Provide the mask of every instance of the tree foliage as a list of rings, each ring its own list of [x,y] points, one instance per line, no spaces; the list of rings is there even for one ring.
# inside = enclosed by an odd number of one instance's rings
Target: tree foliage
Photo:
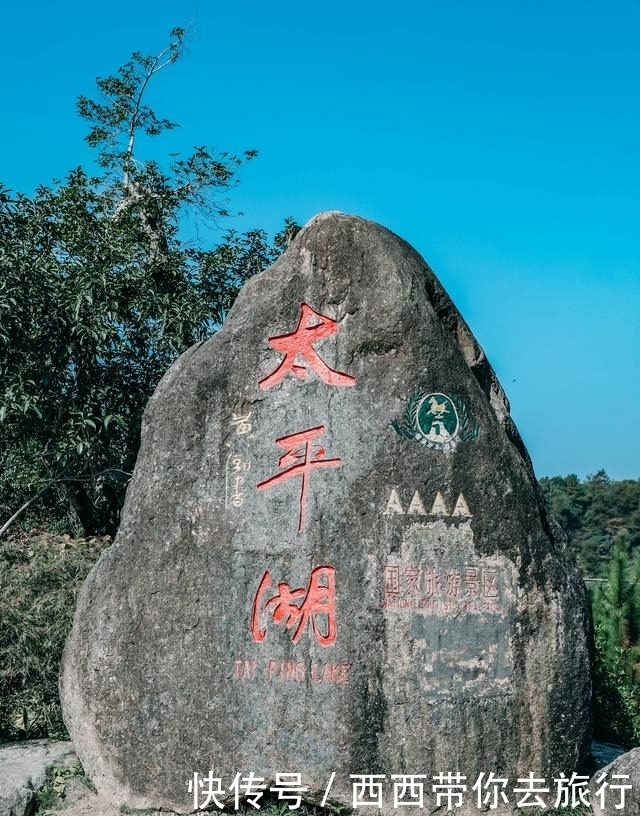
[[[61,183],[39,187],[32,197],[0,189],[0,525],[42,490],[41,512],[52,506],[65,531],[91,535],[114,534],[126,485],[137,454],[142,411],[160,377],[177,356],[194,343],[211,335],[221,324],[244,280],[274,261],[295,226],[290,219],[272,245],[261,229],[244,233],[228,230],[216,246],[196,247],[183,237],[188,220],[197,209],[215,223],[229,215],[227,196],[237,182],[237,168],[257,154],[253,149],[235,156],[199,146],[188,156],[169,156],[164,170],[155,158],[141,158],[140,146],[177,125],[157,115],[145,102],[149,82],[179,58],[185,32],[175,28],[167,48],[155,57],[136,52],[113,76],[98,79],[99,100],[80,97],[77,110],[90,126],[86,141],[97,151],[98,175],[77,167]]]
[[[553,516],[568,535],[590,589],[595,634],[593,700],[594,737],[630,748],[640,744],[640,481],[629,480],[611,481],[602,469],[582,482],[574,475],[541,479],[540,483]]]
[[[585,576],[589,578],[603,578],[605,574],[616,536],[620,533],[626,533],[630,553],[635,553],[640,547],[640,480],[610,480],[605,471],[601,470],[582,481],[576,476],[541,478],[540,484],[546,497],[551,513],[567,534]]]
[[[608,564],[606,580],[601,583],[592,584],[592,597],[595,622],[600,626],[602,637],[608,648],[616,648],[630,649],[640,644],[640,559],[638,555],[632,560],[629,550],[629,536],[623,532],[616,539]]]
[[[27,535],[16,529],[0,541],[0,680],[0,741],[47,737],[54,739],[69,739],[63,724],[58,692],[58,680],[63,647],[72,624],[77,593],[85,577],[101,553],[111,543],[109,538],[75,540],[67,536],[45,534]]]
[[[592,583],[590,589],[595,630],[594,701],[594,724],[597,737],[630,747],[640,744],[640,552],[632,559],[630,555],[628,534],[622,533],[615,540],[605,580]]]

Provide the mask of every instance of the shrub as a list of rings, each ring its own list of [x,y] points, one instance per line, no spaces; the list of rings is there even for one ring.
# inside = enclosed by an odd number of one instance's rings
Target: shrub
[[[78,589],[100,554],[110,543],[109,537],[83,540],[41,532],[24,533],[17,530],[10,538],[0,539],[0,689],[0,740],[11,740],[46,737],[53,738],[68,738],[62,719],[58,693],[58,675],[63,646],[72,623]]]
[[[640,685],[630,671],[630,657],[635,650],[610,645],[602,627],[597,625],[595,635],[594,691],[593,701],[594,737],[603,741],[618,744],[627,749],[640,745]]]

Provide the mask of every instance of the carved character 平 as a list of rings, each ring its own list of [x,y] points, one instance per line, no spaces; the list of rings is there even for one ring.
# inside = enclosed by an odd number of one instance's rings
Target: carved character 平
[[[303,530],[305,521],[308,484],[308,478],[313,470],[330,467],[337,467],[341,465],[341,458],[325,459],[325,449],[319,444],[311,445],[314,439],[325,432],[325,426],[319,426],[276,439],[276,443],[287,452],[279,458],[278,464],[280,468],[287,467],[287,469],[257,484],[257,488],[261,490],[269,488],[281,480],[288,479],[298,476],[302,478],[299,505],[298,532]]]

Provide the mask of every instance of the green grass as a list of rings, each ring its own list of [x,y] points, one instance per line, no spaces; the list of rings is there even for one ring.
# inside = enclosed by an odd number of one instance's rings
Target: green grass
[[[76,761],[73,765],[67,768],[54,767],[47,775],[47,780],[44,786],[38,790],[36,797],[36,812],[41,816],[45,816],[58,808],[65,798],[67,785],[70,779],[77,779],[95,794],[95,788],[85,773],[80,762]]]

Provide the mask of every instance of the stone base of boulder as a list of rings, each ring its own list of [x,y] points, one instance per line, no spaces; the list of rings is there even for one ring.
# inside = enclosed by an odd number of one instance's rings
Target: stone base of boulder
[[[621,755],[595,773],[590,781],[590,800],[594,816],[614,816],[614,814],[624,814],[624,816],[640,816],[640,748],[636,748]],[[623,790],[624,786],[631,786]]]
[[[123,813],[134,813],[133,807],[129,810],[126,806],[118,805],[111,801],[97,795],[87,788],[83,786],[85,790],[79,791],[78,796],[74,795],[70,801],[68,794],[52,809],[61,816],[123,816]],[[178,815],[168,811],[159,811],[143,810],[144,816],[176,816]]]
[[[42,740],[33,740],[24,742],[10,743],[0,747],[0,816],[30,816],[35,810],[35,792],[45,784],[47,772],[54,767],[70,767],[77,759],[71,742]]]

